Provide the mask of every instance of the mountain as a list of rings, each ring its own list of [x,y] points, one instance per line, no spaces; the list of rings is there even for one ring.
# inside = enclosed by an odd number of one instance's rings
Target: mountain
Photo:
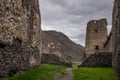
[[[43,50],[43,54],[58,54],[63,55],[66,59],[70,59],[72,61],[80,61],[82,58],[84,51],[84,47],[80,45],[75,43],[69,39],[66,35],[60,32],[54,31],[42,31],[42,36]]]

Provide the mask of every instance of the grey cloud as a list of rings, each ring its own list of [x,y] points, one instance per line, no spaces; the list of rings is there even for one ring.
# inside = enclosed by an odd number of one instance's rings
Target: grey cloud
[[[113,2],[115,0],[39,0],[40,4],[41,15],[42,21],[42,29],[45,30],[55,30],[60,31],[64,33],[75,42],[84,45],[85,43],[85,37],[87,22],[90,20],[94,19],[107,18],[108,20],[108,28],[110,32],[110,28],[112,17],[111,19],[112,14]]]

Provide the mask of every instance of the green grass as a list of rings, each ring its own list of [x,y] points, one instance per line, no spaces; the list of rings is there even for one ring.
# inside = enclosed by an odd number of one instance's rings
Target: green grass
[[[113,71],[112,68],[78,68],[80,69],[75,69],[73,70],[74,76],[73,80],[118,80]]]
[[[65,74],[65,70],[69,67],[58,66],[52,65],[41,65],[40,67],[31,69],[18,75],[14,75],[14,76],[9,78],[1,79],[0,80],[54,80],[54,78],[57,72],[58,73],[59,73],[61,78],[63,78]],[[73,73],[74,75],[73,80],[117,80],[117,78],[114,73],[112,69],[113,68],[77,68],[79,69],[75,68],[81,63],[77,62],[74,62],[73,65]]]
[[[73,62],[72,65],[73,70],[74,69],[78,68],[78,64],[79,66],[81,62]]]
[[[14,76],[10,78],[2,79],[3,80],[54,80],[54,77],[56,73],[64,73],[64,72],[67,67],[58,66],[52,65],[43,65],[37,68],[32,69],[22,73],[23,74],[18,75],[14,75]]]

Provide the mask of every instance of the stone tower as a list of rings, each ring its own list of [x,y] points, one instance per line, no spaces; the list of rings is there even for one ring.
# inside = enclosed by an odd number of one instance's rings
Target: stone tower
[[[120,0],[115,0],[114,5],[113,13],[112,24],[112,32],[111,30],[112,34],[112,38],[113,46],[112,44],[114,52],[113,57],[113,67],[119,79],[120,80]]]
[[[5,77],[10,76],[20,71],[23,71],[27,69],[35,66],[40,65],[41,61],[41,33],[40,24],[41,24],[39,7],[38,0],[0,0],[0,77]]]
[[[104,44],[107,39],[108,34],[107,29],[107,20],[106,19],[103,19],[99,20],[90,20],[92,21],[88,22],[87,26],[86,35],[86,40],[85,49],[86,57],[90,56],[90,55],[95,53],[97,51],[102,51]]]

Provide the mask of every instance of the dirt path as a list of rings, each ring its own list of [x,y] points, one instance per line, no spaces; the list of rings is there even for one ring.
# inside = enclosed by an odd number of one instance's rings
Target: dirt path
[[[55,77],[55,79],[54,80],[72,80],[73,77],[72,68],[68,68],[67,70],[66,68],[66,75],[61,79],[60,75],[61,76],[62,75],[58,73]]]

